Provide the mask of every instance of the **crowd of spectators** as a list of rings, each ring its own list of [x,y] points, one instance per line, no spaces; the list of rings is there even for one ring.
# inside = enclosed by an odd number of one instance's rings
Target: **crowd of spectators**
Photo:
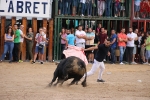
[[[48,41],[46,39],[46,29],[45,27],[41,28],[39,28],[39,33],[37,33],[35,39],[34,37],[34,33],[33,35],[32,29],[33,28],[29,27],[26,35],[23,33],[24,29],[24,26],[22,25],[20,25],[19,29],[17,24],[16,24],[15,24],[12,30],[12,26],[9,26],[9,27],[6,32],[4,38],[4,51],[1,57],[0,58],[0,62],[4,62],[2,61],[5,60],[6,54],[9,53],[9,63],[15,62],[16,63],[20,63],[24,61],[21,60],[22,52],[22,48],[24,48],[23,43],[25,40],[26,44],[26,53],[27,51],[26,57],[28,61],[29,59],[32,64],[35,63],[36,57],[37,59],[37,54],[40,54],[38,55],[40,63],[43,64],[43,57],[45,46],[45,45]],[[36,44],[34,58],[32,55],[34,54],[32,53],[34,41],[36,41]]]
[[[150,56],[149,47],[150,47],[149,36],[150,32],[145,32],[147,33],[141,32],[140,33],[138,29],[134,29],[134,32],[131,26],[128,32],[123,27],[117,34],[116,30],[112,29],[111,31],[111,35],[109,36],[107,35],[108,33],[106,29],[100,24],[97,25],[96,31],[91,28],[85,29],[83,30],[81,25],[74,31],[71,32],[71,30],[62,28],[62,32],[60,32],[61,41],[62,59],[64,58],[63,51],[63,50],[67,49],[67,45],[71,45],[83,48],[88,48],[90,47],[99,45],[104,43],[106,39],[108,39],[109,38],[111,42],[110,50],[110,55],[106,56],[106,59],[104,59],[105,62],[107,58],[109,60],[111,64],[113,64],[117,63],[116,51],[118,50],[119,52],[119,62],[121,65],[126,64],[137,64],[137,61],[136,63],[135,59],[137,56],[140,60],[140,63],[144,64],[148,64],[148,61]],[[85,52],[86,55],[89,63],[93,63],[95,54],[96,54],[97,50],[93,50],[91,51]]]

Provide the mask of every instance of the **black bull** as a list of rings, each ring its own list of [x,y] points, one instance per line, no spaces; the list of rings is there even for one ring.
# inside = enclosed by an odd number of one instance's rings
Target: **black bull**
[[[86,76],[87,78],[86,70],[86,66],[84,62],[85,61],[83,61],[80,59],[76,57],[73,56],[69,57],[61,61],[58,65],[54,73],[53,79],[52,80],[50,84],[49,85],[50,87],[53,83],[53,81],[54,83],[56,79],[57,79],[56,85],[55,83],[54,86],[56,86],[59,82],[61,86],[62,85],[64,81],[65,81],[71,78],[75,78],[73,80],[69,85],[72,85],[78,82],[83,76],[85,73],[85,77],[82,83],[82,86],[85,87],[86,87]],[[58,80],[57,78],[58,77]]]

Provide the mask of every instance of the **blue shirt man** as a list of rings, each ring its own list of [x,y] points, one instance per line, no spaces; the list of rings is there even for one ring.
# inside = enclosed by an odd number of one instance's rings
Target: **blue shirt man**
[[[73,34],[70,34],[68,35],[67,36],[68,45],[73,45],[74,47],[75,37]]]
[[[111,43],[111,49],[110,47],[111,53],[111,63],[114,64],[115,62],[115,50],[117,46],[117,35],[115,34],[115,30],[112,30],[111,33],[110,41]]]
[[[110,40],[112,44],[111,44],[111,48],[116,48],[117,46],[117,35],[115,33],[111,35]],[[115,39],[115,40],[114,41],[114,39]],[[114,43],[112,43],[112,42],[113,42]]]

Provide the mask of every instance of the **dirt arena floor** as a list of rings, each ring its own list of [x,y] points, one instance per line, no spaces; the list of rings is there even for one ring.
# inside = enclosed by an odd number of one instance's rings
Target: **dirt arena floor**
[[[103,75],[103,79],[107,82],[103,83],[98,83],[96,82],[99,71],[99,68],[97,71],[93,76],[88,77],[87,82],[88,86],[84,88],[85,87],[80,86],[81,82],[79,82],[79,85],[73,85],[69,87],[66,85],[69,84],[71,80],[65,82],[61,88],[60,86],[54,87],[47,87],[53,76],[53,73],[56,67],[57,66],[53,63],[44,63],[44,65],[40,65],[39,63],[33,64],[27,63],[29,62],[19,63],[18,64],[14,63],[10,64],[5,62],[6,63],[0,63],[0,100],[150,100],[150,66],[148,65],[115,65],[106,64],[106,69]],[[91,66],[91,64],[87,65],[87,70],[90,70]]]

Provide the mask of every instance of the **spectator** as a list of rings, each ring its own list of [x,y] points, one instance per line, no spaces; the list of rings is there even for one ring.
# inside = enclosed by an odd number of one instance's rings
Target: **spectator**
[[[75,34],[75,29],[73,28],[71,28],[71,34],[75,35],[73,34]]]
[[[137,19],[135,18],[140,19],[139,15],[140,7],[141,0],[134,0],[134,19]]]
[[[32,30],[31,26],[29,29],[28,27],[28,31],[26,36],[25,37],[26,41],[26,45],[27,55],[27,59],[31,61],[33,59],[32,54],[33,43],[33,39],[34,35],[32,31]]]
[[[147,37],[145,45],[146,49],[146,58],[148,63],[150,59],[150,30],[147,34],[148,37]]]
[[[138,35],[137,37],[138,31],[138,29],[135,29],[134,33],[133,33],[135,37],[134,40],[134,46],[133,53],[132,64],[138,64],[133,60],[135,59],[135,55],[137,52],[137,47],[139,43],[138,40]]]
[[[81,16],[84,16],[85,12],[86,6],[85,4],[86,0],[80,0],[81,6]]]
[[[96,31],[98,34],[102,31],[101,30],[102,27],[101,23],[99,23],[97,28]]]
[[[138,44],[137,48],[138,60],[139,61],[142,63],[142,60],[140,55],[141,49],[141,42],[142,36],[140,31],[137,35],[138,35]]]
[[[36,44],[34,57],[32,63],[33,65],[35,63],[37,56],[38,53],[41,53],[39,54],[40,58],[39,56],[40,60],[39,58],[41,64],[43,64],[43,61],[44,49],[46,39],[46,35],[43,31],[43,28],[39,28],[39,33],[36,34],[35,40],[37,43]]]
[[[22,50],[23,46],[24,36],[23,31],[24,27],[25,26],[21,25],[19,30],[20,34],[20,43],[19,56],[20,59],[19,62],[23,62],[21,59]]]
[[[114,16],[115,15],[114,17],[118,17],[119,16],[120,18],[120,13],[121,7],[120,0],[115,0],[114,9],[114,14],[115,12]]]
[[[112,0],[105,0],[105,15],[106,17],[110,17],[111,13],[111,10],[112,6],[111,8]]]
[[[123,58],[126,47],[127,37],[125,33],[125,28],[122,28],[121,33],[118,34],[118,44],[120,52],[120,64],[123,65],[124,63],[123,62]]]
[[[149,11],[149,7],[147,1],[146,0],[142,0],[140,3],[140,11],[142,18],[145,18],[147,14],[147,11]]]
[[[102,26],[101,31],[101,33],[99,35],[99,43],[97,44],[103,44],[104,42],[107,38],[107,34],[105,34],[105,30]]]
[[[70,9],[71,4],[71,0],[65,0],[65,15],[70,15],[71,14]]]
[[[98,0],[98,6],[97,4],[98,10],[98,16],[100,16],[100,18],[103,14],[105,10],[105,0]]]
[[[61,38],[61,54],[62,52],[61,57],[62,59],[65,58],[63,52],[65,50],[67,43],[66,45],[67,41],[67,38],[66,40],[67,36],[67,35],[64,28],[62,28],[62,30],[60,34]]]
[[[122,17],[125,17],[125,0],[120,0],[121,4],[121,7]]]
[[[92,14],[92,4],[93,4],[92,0],[86,0],[87,6],[87,12],[88,16],[91,16]]]
[[[59,0],[58,3],[59,15],[63,15],[64,14],[63,1],[64,0]]]
[[[87,33],[86,36],[87,37],[86,40],[86,48],[88,48],[94,46],[94,41],[95,35],[92,31],[92,28],[89,28]],[[93,63],[94,59],[94,56],[93,51],[95,50],[92,50],[87,52],[88,57],[88,61],[89,63]]]
[[[115,52],[117,45],[117,36],[115,32],[115,30],[111,30],[111,35],[110,39],[111,45],[110,50],[111,48],[111,64],[115,64]]]
[[[143,32],[142,34],[141,43],[141,49],[140,53],[143,65],[144,64],[148,64],[149,63],[145,61],[145,47],[147,35],[148,34]]]
[[[136,37],[137,39],[137,33],[136,36],[133,32],[133,30],[130,26],[129,31],[129,33],[127,35],[127,39],[128,39],[127,43],[126,52],[126,57],[129,64],[134,64],[132,63],[133,55],[133,51],[135,44],[134,46],[134,41]]]
[[[19,61],[19,54],[20,50],[19,52],[20,46],[20,30],[19,32],[17,24],[14,24],[14,43],[13,56],[13,61],[18,63]]]
[[[78,28],[78,29],[75,34],[76,38],[76,46],[78,47],[85,48],[85,44],[86,34],[82,29],[82,28],[81,24]]]
[[[5,32],[4,41],[5,39],[4,46],[4,52],[1,57],[0,60],[1,63],[4,59],[7,52],[9,51],[9,63],[13,62],[12,61],[12,54],[14,46],[14,41],[13,43],[14,39],[14,33],[12,28],[8,28],[6,34]]]
[[[72,0],[72,16],[75,16],[76,14],[76,12],[78,4],[78,0]]]
[[[75,38],[74,33],[71,33],[69,29],[67,33],[67,35],[68,33],[67,38],[68,45],[73,45],[74,47],[75,43]]]

